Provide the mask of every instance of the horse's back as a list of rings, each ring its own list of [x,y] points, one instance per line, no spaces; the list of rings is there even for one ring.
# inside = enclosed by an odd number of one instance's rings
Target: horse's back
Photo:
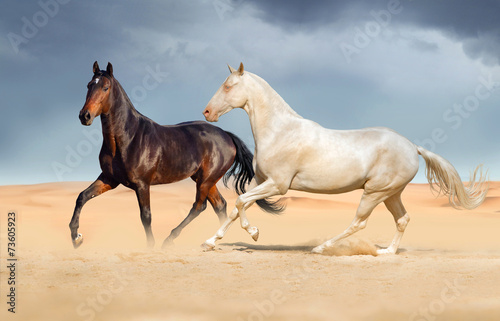
[[[418,153],[416,145],[404,136],[389,128],[383,127],[371,127],[357,130],[346,131],[346,136],[352,136],[350,142],[357,147],[357,155],[362,164],[365,169],[366,180],[370,181],[370,185],[383,186],[405,186],[416,175],[419,165]]]
[[[188,122],[183,122],[173,125],[165,125],[161,127],[167,129],[179,130],[193,134],[197,135],[199,133],[209,133],[217,135],[223,137],[230,138],[225,131],[220,128],[209,123],[204,121],[186,121]]]
[[[215,166],[216,162],[220,166],[225,168],[233,163],[236,152],[236,147],[230,135],[220,128],[203,121],[190,121],[181,123],[174,125],[162,126],[162,133],[160,137],[165,140],[173,141],[178,150],[179,159],[181,159],[180,155],[194,159],[201,164],[203,162],[208,162]]]
[[[177,127],[194,126],[205,125],[209,125],[213,127],[216,127],[204,121],[185,121],[187,122],[183,122],[173,125],[168,125],[165,127],[169,127],[169,126],[173,127]]]
[[[387,166],[393,169],[400,167],[406,167],[405,171],[412,172],[412,169],[418,170],[418,152],[415,144],[405,137],[392,129],[384,127],[371,127],[356,130],[336,131],[335,139],[340,139],[345,149],[357,154],[357,157],[364,160],[364,165],[368,168],[385,167]],[[345,147],[347,144],[350,147]]]
[[[375,127],[352,130],[335,130],[325,128],[314,122],[303,119],[294,127],[295,131],[281,137],[277,143],[281,148],[276,148],[271,151],[280,160],[287,159],[287,163],[279,162],[273,165],[271,162],[257,163],[266,172],[271,172],[278,168],[282,171],[289,171],[294,178],[291,183],[291,188],[305,191],[321,193],[340,193],[363,187],[366,182],[370,180],[386,184],[380,180],[390,180],[398,177],[402,180],[401,184],[406,184],[415,174],[418,169],[418,154],[415,145],[406,138],[393,130],[383,127]],[[258,154],[257,159],[266,159],[269,155],[262,155]],[[282,143],[286,140],[286,144]]]

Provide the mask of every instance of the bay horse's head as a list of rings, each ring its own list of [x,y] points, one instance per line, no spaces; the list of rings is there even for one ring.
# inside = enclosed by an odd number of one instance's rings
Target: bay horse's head
[[[111,106],[111,100],[110,93],[112,92],[111,88],[113,76],[113,66],[108,62],[106,71],[101,71],[96,60],[93,65],[93,72],[94,74],[92,79],[87,86],[88,89],[85,103],[79,114],[79,119],[83,125],[88,126],[92,124],[94,118],[102,114],[107,114]]]
[[[241,108],[245,106],[248,100],[248,93],[244,83],[245,77],[244,68],[242,62],[237,70],[228,65],[231,74],[227,78],[208,103],[203,113],[207,121],[214,122],[218,121],[218,118],[224,114],[235,108]]]

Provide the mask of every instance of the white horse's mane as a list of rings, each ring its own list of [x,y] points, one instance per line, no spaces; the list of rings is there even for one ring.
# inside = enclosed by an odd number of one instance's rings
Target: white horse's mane
[[[251,72],[245,71],[250,77],[260,85],[265,92],[264,94],[269,98],[269,104],[274,108],[278,109],[278,112],[287,113],[291,115],[300,118],[304,118],[299,115],[296,111],[292,109],[284,99],[261,77]]]

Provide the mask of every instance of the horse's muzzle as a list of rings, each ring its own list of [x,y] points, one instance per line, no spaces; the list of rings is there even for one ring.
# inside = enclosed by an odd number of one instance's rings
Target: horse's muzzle
[[[92,124],[93,118],[89,111],[87,110],[82,110],[79,115],[79,118],[82,124],[83,125],[88,126]]]
[[[207,121],[212,122],[216,122],[218,121],[218,117],[216,113],[212,112],[212,109],[210,107],[206,107],[203,113],[204,116]]]

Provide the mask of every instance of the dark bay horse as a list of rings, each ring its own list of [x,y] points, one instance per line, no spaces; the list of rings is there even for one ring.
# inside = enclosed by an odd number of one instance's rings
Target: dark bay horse
[[[148,246],[152,247],[155,243],[151,228],[150,185],[172,183],[191,177],[196,183],[196,199],[187,217],[173,230],[163,244],[165,246],[172,242],[188,224],[205,209],[208,199],[222,223],[226,218],[226,202],[215,185],[222,177],[225,185],[230,176],[234,177],[234,188],[238,194],[244,193],[246,185],[252,180],[254,173],[252,166],[253,155],[239,138],[232,134],[205,122],[188,122],[170,126],[162,126],[141,114],[136,110],[118,81],[114,78],[112,64],[108,63],[106,71],[101,71],[96,61],[93,66],[93,77],[87,86],[88,90],[85,103],[79,114],[80,122],[86,126],[91,125],[95,117],[101,116],[103,136],[103,143],[99,157],[102,172],[94,183],[79,194],[71,221],[69,225],[74,248],[79,247],[83,241],[82,235],[78,233],[80,212],[87,201],[122,184],[136,192],[140,209],[140,216],[146,233]],[[264,210],[271,212],[279,210],[274,203],[265,200],[257,204]]]

